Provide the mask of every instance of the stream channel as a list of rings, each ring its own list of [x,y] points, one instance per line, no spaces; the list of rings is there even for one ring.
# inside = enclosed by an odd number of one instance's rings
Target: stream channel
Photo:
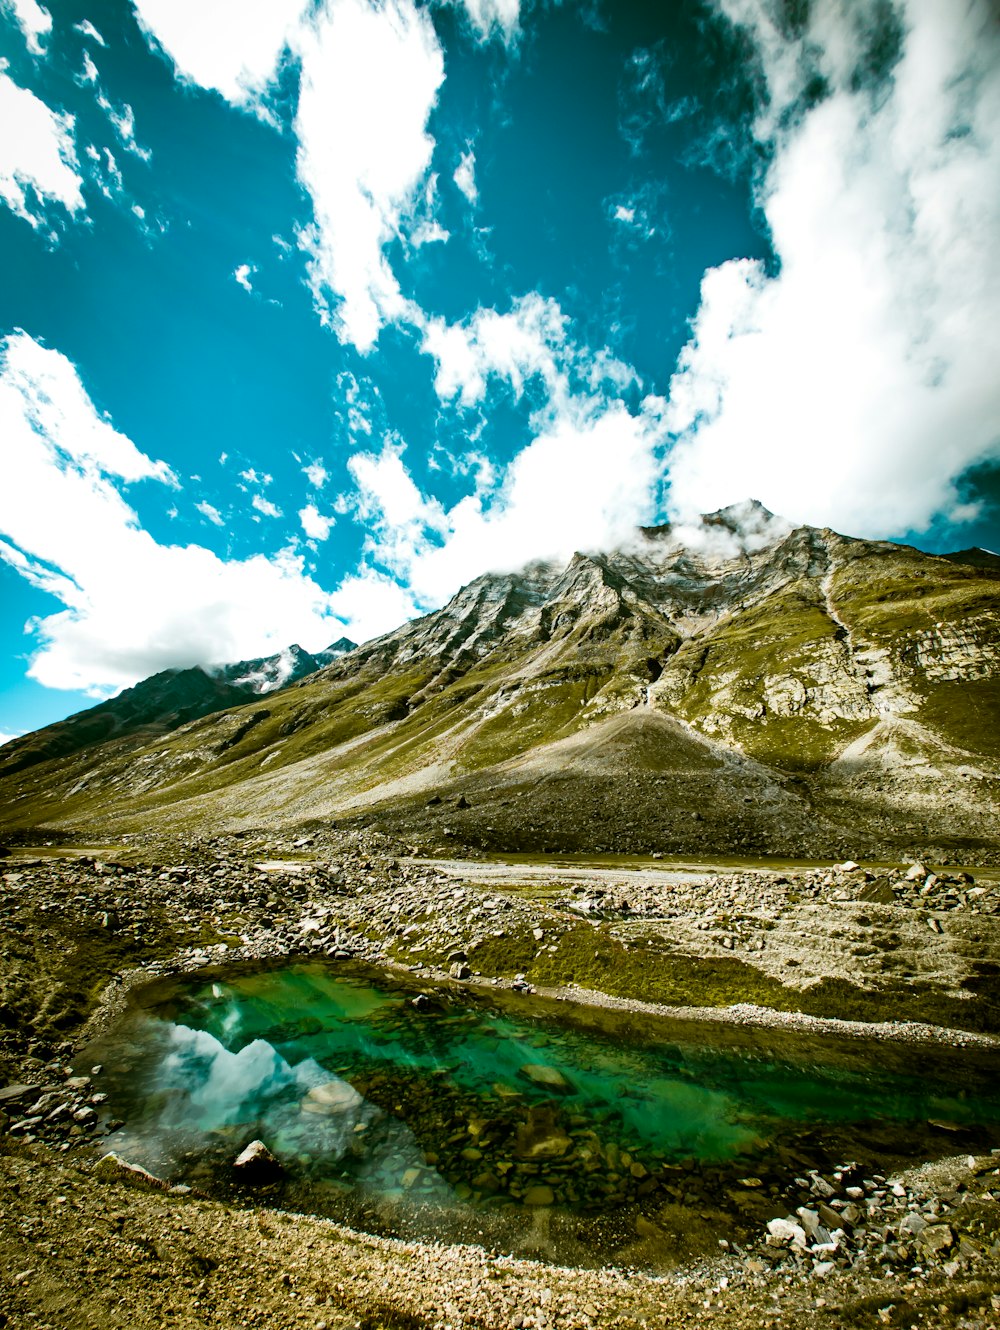
[[[859,1179],[934,1156],[989,1149],[1000,1141],[1000,1056],[992,1050],[808,1036],[790,1031],[677,1021],[455,985],[420,990],[409,979],[362,967],[308,963],[247,972],[217,971],[153,984],[134,995],[129,1013],[87,1053],[101,1064],[109,1149],[165,1178],[228,1201],[319,1214],[379,1234],[483,1243],[492,1249],[577,1264],[630,1264],[659,1270],[728,1241],[748,1241],[770,1217],[786,1214],[793,1180],[855,1164]],[[257,1138],[280,1160],[281,1169],[236,1170],[235,1157]]]

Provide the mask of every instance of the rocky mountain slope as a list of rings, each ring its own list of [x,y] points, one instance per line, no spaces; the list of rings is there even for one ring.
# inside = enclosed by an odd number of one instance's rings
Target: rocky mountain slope
[[[0,765],[0,799],[5,827],[99,828],[104,835],[138,829],[300,824],[311,819],[372,823],[415,844],[506,848],[810,855],[931,853],[989,858],[1000,852],[1000,582],[994,567],[930,556],[913,549],[789,524],[750,502],[709,516],[690,529],[645,528],[624,548],[477,578],[440,610],[355,650],[265,700],[195,719],[138,747],[115,737],[19,771]]]
[[[218,666],[168,670],[157,673],[103,703],[5,745],[0,752],[0,772],[7,775],[39,763],[66,756],[113,738],[168,732],[200,717],[242,704],[248,697],[273,692],[317,671],[357,645],[343,637],[315,656],[296,644],[271,656]]]

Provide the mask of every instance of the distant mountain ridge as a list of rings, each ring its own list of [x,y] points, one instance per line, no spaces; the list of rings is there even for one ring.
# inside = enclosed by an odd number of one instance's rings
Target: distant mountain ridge
[[[1000,603],[994,569],[784,521],[750,500],[681,527],[642,528],[620,548],[475,578],[439,610],[351,651],[290,687],[187,723],[145,745],[108,739],[73,756],[44,761],[18,777],[0,761],[2,824],[196,829],[299,824],[316,819],[373,824],[419,846],[546,849],[895,857],[903,853],[1000,854]]]
[[[10,774],[41,762],[63,757],[98,744],[142,731],[168,732],[200,717],[243,704],[249,695],[262,695],[286,687],[324,667],[356,645],[344,636],[314,656],[296,644],[272,656],[216,667],[194,667],[161,671],[100,704],[9,743],[0,750],[0,774]]]

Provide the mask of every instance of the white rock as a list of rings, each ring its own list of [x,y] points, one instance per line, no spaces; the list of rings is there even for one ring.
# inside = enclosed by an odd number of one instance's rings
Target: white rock
[[[767,1227],[769,1234],[780,1242],[787,1243],[804,1248],[806,1243],[806,1234],[802,1226],[788,1219],[775,1218],[767,1222]]]

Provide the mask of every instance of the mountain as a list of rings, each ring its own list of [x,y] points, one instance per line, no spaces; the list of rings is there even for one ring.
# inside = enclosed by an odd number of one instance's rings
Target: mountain
[[[233,686],[257,694],[264,694],[294,683],[330,663],[357,645],[343,636],[322,651],[312,655],[296,643],[269,657],[246,660],[236,663],[214,667],[210,671],[213,677]]]
[[[421,846],[809,855],[994,854],[1000,851],[1000,598],[990,569],[783,521],[752,502],[706,516],[687,528],[645,528],[619,549],[477,577],[440,610],[350,652],[266,700],[205,716],[136,748],[111,737],[75,756],[53,758],[24,773],[0,774],[5,825],[101,828],[105,834],[156,827],[187,831],[328,821],[370,823]]]
[[[100,704],[16,740],[0,748],[0,776],[9,775],[39,763],[61,758],[107,741],[135,735],[169,732],[195,719],[240,705],[250,695],[259,695],[285,687],[327,665],[356,645],[343,637],[315,657],[296,644],[273,656],[210,668],[169,669],[152,676]]]

